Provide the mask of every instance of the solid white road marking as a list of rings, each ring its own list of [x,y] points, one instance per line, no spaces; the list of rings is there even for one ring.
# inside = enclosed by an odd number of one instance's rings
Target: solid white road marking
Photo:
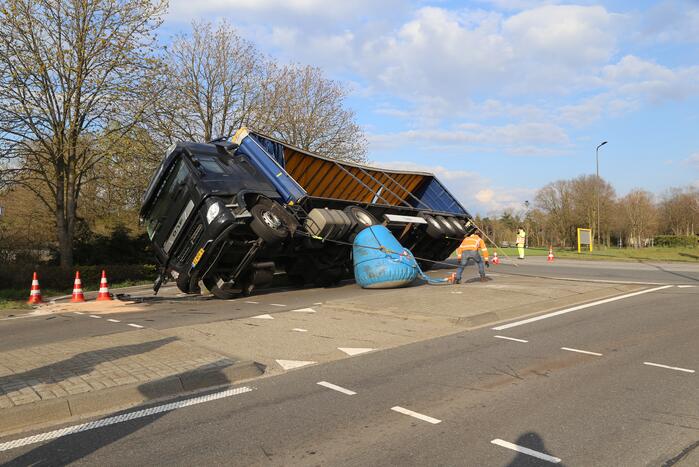
[[[107,321],[115,323],[120,323],[120,320],[112,319],[107,319]]]
[[[246,301],[243,303],[252,304],[259,304],[259,302],[255,301]]]
[[[84,315],[84,313],[75,311],[75,312],[72,313],[79,315]]]
[[[292,312],[307,313],[316,313],[316,310],[312,308],[301,308],[299,309],[291,310]]]
[[[299,328],[294,328],[291,330],[298,332],[307,332],[307,329]]]
[[[354,395],[357,393],[355,392],[350,390],[334,384],[325,381],[321,381],[316,384],[342,393],[348,395]]]
[[[353,356],[369,352],[374,350],[376,349],[370,348],[339,348],[337,349],[345,353],[350,356]]]
[[[91,430],[157,414],[228,397],[253,391],[254,388],[243,386],[208,395],[188,399],[119,415],[89,422],[82,424],[70,426],[52,431],[7,442],[0,443],[0,452],[9,450],[20,447],[51,440],[68,435]]]
[[[642,362],[646,365],[658,367],[668,369],[684,372],[691,373],[695,373],[695,370],[687,369],[678,367],[668,366],[666,365],[649,362]]]
[[[93,315],[89,315],[89,317],[94,318],[100,319],[102,318],[101,316]]]
[[[565,347],[561,347],[562,350],[571,351],[569,352],[574,352],[596,356],[601,356],[604,354],[588,351],[572,348]]]
[[[624,299],[673,287],[672,285],[665,285],[667,286],[658,287],[622,295],[585,304],[530,318],[499,326],[493,328],[491,329],[499,331],[549,318],[552,317],[587,308],[604,304]]]
[[[313,364],[318,362],[312,361],[303,361],[283,360],[275,360],[284,370],[294,369]]]
[[[143,328],[143,326],[141,325],[130,323],[126,324],[131,327],[138,328]]]
[[[441,423],[441,420],[425,415],[409,410],[399,406],[393,406],[391,410],[428,422],[432,424],[436,424]]]
[[[253,319],[263,319],[270,320],[274,319],[271,315],[267,314],[261,314],[263,315],[259,315],[251,317]]]
[[[521,446],[499,439],[494,439],[490,443],[521,453],[547,461],[553,463],[560,463],[562,459],[543,453]]]
[[[496,338],[497,338],[509,340],[519,342],[526,343],[529,341],[527,340],[521,339],[504,336],[498,335],[493,336]]]
[[[274,303],[270,304],[271,306],[282,307],[286,307],[286,305],[285,304],[281,304]]]
[[[692,285],[677,285],[678,288],[693,288],[696,286]]]

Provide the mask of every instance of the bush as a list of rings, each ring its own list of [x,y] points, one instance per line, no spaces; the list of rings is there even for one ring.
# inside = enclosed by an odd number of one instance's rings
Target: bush
[[[693,248],[697,246],[699,237],[695,236],[687,236],[665,235],[660,235],[655,237],[654,238],[654,245],[660,247],[689,247]]]
[[[106,270],[109,283],[114,283],[130,281],[154,280],[157,274],[157,269],[155,265],[104,265],[76,266],[70,270],[65,270],[58,266],[35,265],[27,264],[23,265],[13,264],[3,266],[0,270],[0,289],[24,289],[29,290],[31,284],[32,274],[35,270],[38,274],[41,288],[46,289],[68,290],[72,288],[75,275],[75,271],[80,271],[83,287],[98,288],[102,269]]]

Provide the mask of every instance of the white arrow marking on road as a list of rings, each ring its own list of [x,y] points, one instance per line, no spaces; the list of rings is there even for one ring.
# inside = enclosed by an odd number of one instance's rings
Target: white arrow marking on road
[[[441,420],[425,415],[404,408],[399,406],[391,407],[391,410],[422,420],[428,422],[432,424],[436,424],[441,423]]]
[[[313,364],[318,362],[312,361],[303,361],[283,360],[275,360],[284,370],[294,369]]]
[[[253,319],[263,319],[270,320],[274,319],[271,315],[267,314],[261,314],[263,315],[259,315],[251,317]]]
[[[353,356],[369,352],[374,350],[376,349],[370,348],[339,348],[337,349],[345,353],[350,356]]]
[[[317,311],[312,308],[300,308],[302,309],[298,309],[292,310],[292,312],[309,313],[317,313],[315,312]]]
[[[499,331],[545,319],[575,311],[620,300],[673,287],[673,285],[665,285],[667,286],[658,287],[609,298],[582,305],[576,306],[562,310],[534,317],[499,326],[492,328],[494,330]]]
[[[319,385],[339,392],[348,395],[356,395],[356,392],[350,390],[334,384],[324,381],[322,381],[317,383]]]
[[[553,463],[560,463],[562,459],[543,453],[521,446],[499,439],[493,439],[491,443],[508,449],[535,457]]]
[[[291,330],[298,332],[307,332],[307,330],[302,328],[294,328]]]

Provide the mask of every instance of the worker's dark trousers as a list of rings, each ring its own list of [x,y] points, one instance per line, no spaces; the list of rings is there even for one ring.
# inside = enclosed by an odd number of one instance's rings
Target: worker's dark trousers
[[[485,277],[485,272],[484,263],[478,251],[463,251],[462,254],[461,260],[457,269],[456,276],[456,280],[457,282],[461,280],[464,268],[468,265],[469,261],[472,260],[477,264],[480,276],[481,278]]]

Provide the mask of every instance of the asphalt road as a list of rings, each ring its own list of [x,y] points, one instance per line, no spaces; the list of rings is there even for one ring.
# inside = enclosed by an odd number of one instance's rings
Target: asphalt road
[[[162,290],[173,307],[146,310],[128,314],[128,322],[156,329],[167,329],[175,327],[213,322],[228,319],[240,319],[263,313],[271,314],[291,309],[311,306],[315,303],[350,297],[357,293],[357,288],[348,281],[339,287],[327,288],[285,289],[263,290],[253,297],[224,301],[194,297],[179,297],[173,285]],[[646,282],[652,284],[699,284],[699,265],[680,263],[639,263],[557,260],[553,263],[547,263],[544,257],[530,257],[522,261],[516,261],[517,266],[508,263],[492,267],[487,271],[509,274],[519,274],[573,279],[636,282]],[[26,317],[18,319],[0,319],[0,352],[28,346],[45,344],[87,336],[105,335],[129,330],[123,326],[115,326],[105,320],[112,316],[108,314],[101,315],[106,319],[94,320],[69,313],[48,316]],[[364,290],[362,294],[373,293]]]
[[[586,280],[596,280],[641,282],[665,284],[699,284],[699,264],[691,263],[630,262],[556,259],[552,263],[548,263],[545,256],[528,257],[522,261],[514,258],[503,263],[497,270],[505,273],[547,276],[561,278],[570,278]]]
[[[550,465],[544,458],[569,466],[602,466],[675,465],[681,456],[699,448],[699,316],[697,312],[699,289],[673,287],[500,330],[482,329],[302,369],[248,383],[249,391],[171,411],[165,411],[51,440],[0,452],[0,461],[12,465],[53,465],[73,462],[78,465],[434,465],[501,466]],[[339,387],[320,386],[323,381]]]

